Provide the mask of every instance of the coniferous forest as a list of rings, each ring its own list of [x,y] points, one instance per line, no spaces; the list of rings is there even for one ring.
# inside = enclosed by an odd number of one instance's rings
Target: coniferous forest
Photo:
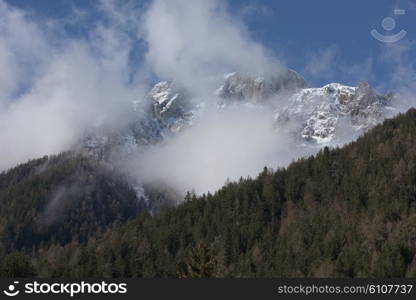
[[[285,168],[275,170],[266,168],[255,178],[242,178],[237,182],[228,182],[216,193],[197,196],[189,193],[180,205],[170,205],[165,194],[155,191],[153,197],[157,206],[157,213],[149,214],[149,203],[136,199],[134,191],[122,175],[79,154],[69,152],[33,160],[0,174],[0,275],[7,277],[47,276],[56,277],[175,277],[185,278],[216,277],[416,277],[416,110],[412,109],[406,113],[385,121],[354,142],[339,149],[324,149],[317,155],[297,161]]]

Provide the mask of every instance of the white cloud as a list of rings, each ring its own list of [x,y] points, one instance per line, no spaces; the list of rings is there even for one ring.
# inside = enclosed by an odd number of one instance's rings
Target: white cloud
[[[45,41],[43,36],[37,26],[26,21],[23,13],[17,10],[11,9],[4,3],[0,0],[0,64],[1,68],[0,79],[0,102],[4,105],[7,99],[17,93],[26,86],[30,84],[35,76],[40,72],[40,67],[50,53],[45,45]]]
[[[88,128],[103,122],[117,126],[120,122],[119,117],[130,101],[142,98],[141,87],[128,85],[129,64],[128,57],[132,41],[114,20],[106,24],[98,22],[87,32],[88,37],[84,39],[73,39],[63,34],[62,23],[47,22],[41,23],[29,18],[23,12],[12,8],[0,0],[0,67],[2,71],[0,77],[0,171],[31,158],[67,150],[81,135]]]
[[[199,93],[211,93],[223,74],[230,71],[238,71],[256,73],[270,72],[277,75],[281,69],[280,63],[261,45],[253,41],[249,33],[241,21],[233,17],[228,13],[224,2],[216,0],[211,1],[197,0],[191,2],[184,0],[154,0],[144,18],[144,37],[148,44],[147,61],[158,76],[162,78],[174,79],[190,90]]]
[[[140,179],[146,181],[161,181],[169,184],[182,192],[193,190],[198,193],[211,192],[221,187],[227,179],[236,180],[242,176],[256,176],[264,166],[274,167],[286,165],[293,159],[307,153],[305,149],[295,146],[285,132],[274,128],[273,117],[268,108],[235,106],[222,111],[214,110],[205,113],[199,121],[192,127],[160,146],[153,147],[139,156],[133,170]]]

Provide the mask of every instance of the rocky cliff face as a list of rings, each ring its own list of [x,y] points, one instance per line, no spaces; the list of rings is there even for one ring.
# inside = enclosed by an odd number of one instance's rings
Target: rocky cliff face
[[[248,101],[256,103],[262,103],[278,93],[293,93],[299,89],[307,87],[307,83],[299,74],[292,70],[287,70],[284,74],[277,76],[271,76],[265,77],[261,76],[255,77],[245,74],[231,73],[225,76],[223,84],[217,89],[215,93],[222,101],[224,103],[231,101]]]

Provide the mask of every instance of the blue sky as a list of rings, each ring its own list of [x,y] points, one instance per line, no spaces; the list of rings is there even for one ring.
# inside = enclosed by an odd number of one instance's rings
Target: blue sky
[[[386,0],[368,1],[315,0],[317,1],[299,0],[268,1],[264,0],[230,0],[227,5],[230,15],[240,18],[251,34],[252,38],[259,42],[276,55],[289,67],[298,71],[313,85],[321,85],[333,81],[354,85],[359,81],[364,80],[383,90],[394,89],[390,76],[397,62],[393,60],[387,61],[383,58],[392,45],[382,43],[374,39],[370,34],[371,29],[376,29],[382,34],[389,35],[397,33],[402,29],[407,31],[407,36],[393,47],[406,47],[408,58],[406,64],[414,64],[416,55],[413,43],[416,38],[416,1],[390,1]],[[65,0],[7,0],[10,5],[21,8],[31,13],[33,17],[41,20],[66,18],[75,8],[88,13],[90,23],[101,17],[95,6],[95,1]],[[396,29],[389,31],[383,30],[381,22],[386,17],[393,17],[396,21]],[[66,27],[66,33],[82,36],[85,32],[85,24],[79,28],[76,23]],[[140,65],[141,53],[145,50],[139,41],[132,57],[132,64]],[[393,12],[395,8],[405,9],[405,15],[395,16]],[[146,6],[142,1],[137,1],[137,6]],[[319,62],[324,62],[326,66],[319,66]]]
[[[397,33],[400,29],[404,29],[408,32],[407,39],[414,40],[416,36],[416,11],[409,1],[389,1],[385,0],[371,1],[363,1],[319,0],[315,1],[294,0],[290,1],[261,1],[251,2],[263,7],[257,14],[248,18],[250,27],[264,44],[278,52],[281,52],[286,59],[288,65],[298,70],[302,70],[312,55],[326,49],[333,49],[335,62],[347,66],[362,64],[371,58],[376,75],[372,78],[367,78],[376,86],[386,78],[382,74],[389,71],[391,65],[382,63],[376,60],[389,45],[381,43],[370,36],[370,31],[375,28],[381,33],[388,35],[393,34],[383,30],[381,23],[385,17],[396,17],[397,30],[392,33]],[[331,80],[355,84],[354,80],[362,79],[354,75],[350,77],[340,72],[335,72]],[[394,16],[393,8],[401,8],[406,10],[406,14],[402,16]],[[323,84],[328,78],[309,78]],[[237,1],[232,1],[233,4],[241,6],[245,2]]]

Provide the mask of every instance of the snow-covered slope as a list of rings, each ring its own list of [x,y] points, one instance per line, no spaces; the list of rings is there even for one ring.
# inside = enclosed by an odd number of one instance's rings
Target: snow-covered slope
[[[277,111],[275,116],[277,123],[283,126],[286,124],[293,126],[293,131],[305,141],[314,142],[324,145],[343,140],[352,140],[358,135],[369,129],[381,121],[385,118],[385,110],[390,108],[391,97],[378,95],[367,83],[361,83],[356,87],[347,86],[336,83],[332,83],[320,88],[309,88],[303,89],[297,92],[290,97],[285,105]],[[351,137],[345,136],[350,133]]]

